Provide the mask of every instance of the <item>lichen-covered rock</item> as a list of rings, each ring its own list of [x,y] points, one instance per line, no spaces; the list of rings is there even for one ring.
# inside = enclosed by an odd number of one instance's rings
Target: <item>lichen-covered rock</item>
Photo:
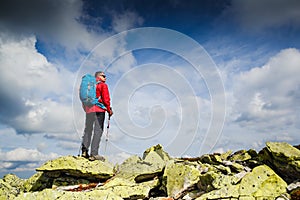
[[[73,176],[78,177],[80,177],[88,179],[100,179],[105,180],[113,176],[114,175],[113,166],[113,165],[107,162],[98,161],[98,160],[92,162],[82,157],[68,156],[64,156],[47,162],[40,167],[35,170],[40,171],[47,172],[47,176],[51,176],[51,172],[54,177],[56,176],[59,177],[63,173]]]
[[[165,153],[160,145],[158,145],[151,148],[150,148],[144,152],[144,154],[143,159],[137,156],[132,156],[126,160],[115,168],[116,173],[115,177],[120,177],[126,179],[134,180],[137,182],[142,182],[145,180],[149,180],[154,178],[158,175],[162,173],[166,163],[169,159],[169,157],[167,153]]]
[[[243,150],[233,153],[229,151],[223,154],[207,154],[202,157],[173,159],[164,151],[160,144],[149,148],[145,151],[142,158],[133,155],[121,164],[114,167],[109,162],[95,161],[91,162],[81,157],[67,156],[49,161],[37,169],[38,172],[28,179],[21,179],[10,173],[0,180],[0,199],[31,199],[113,199],[186,199],[211,200],[216,199],[263,200],[271,200],[300,199],[300,185],[297,181],[300,176],[300,150],[286,143],[268,142],[265,148],[258,155],[255,150]],[[286,182],[291,183],[288,187]]]
[[[266,164],[273,168],[279,176],[280,176],[288,183],[292,183],[295,179],[295,177],[300,177],[300,150],[287,143],[283,142],[267,142],[265,148],[259,153],[260,157],[261,160]]]
[[[171,159],[171,158],[168,153],[164,151],[162,145],[158,144],[158,145],[153,146],[144,151],[143,155],[143,159],[147,159],[146,158],[150,152],[154,152],[160,156],[162,160],[167,161]]]
[[[247,174],[241,181],[239,191],[240,196],[252,196],[258,198],[264,198],[266,197],[275,199],[278,196],[286,192],[286,188],[287,186],[286,182],[275,173],[272,169],[265,165],[261,165],[253,169],[253,171]]]
[[[230,179],[230,177],[226,177],[230,181],[223,181],[218,185],[214,184],[215,187],[219,187],[219,189],[206,193],[199,197],[197,200],[212,199],[227,199],[231,198],[246,199],[274,199],[282,194],[286,192],[287,185],[284,180],[281,179],[272,169],[265,165],[261,165],[253,169],[253,171],[248,173],[241,179],[240,183],[236,184],[238,180],[236,179]],[[216,181],[217,179],[213,180]]]
[[[238,163],[230,161],[223,161],[222,164],[226,166],[230,167],[231,171],[235,172],[239,172],[244,171],[245,168],[246,167]]]
[[[167,164],[163,175],[164,185],[166,189],[167,195],[170,197],[179,198],[184,192],[185,191],[191,187],[196,185],[198,183],[200,175],[200,170],[199,172],[200,165],[196,163],[184,161],[182,162],[177,162],[174,160],[170,160]]]
[[[14,187],[13,187],[8,183],[6,182],[2,179],[0,179],[0,199],[7,200],[14,199],[19,193],[18,189]]]
[[[225,188],[223,187],[228,187],[230,185],[236,185],[242,178],[243,177],[232,175],[225,175],[221,174],[221,175],[214,177],[216,178],[212,181],[211,186],[212,184],[213,188],[218,189]]]
[[[250,154],[249,155],[248,151],[244,150],[239,150],[241,151],[238,151],[231,155],[229,159],[231,161],[246,161],[251,159],[252,158]]]
[[[201,156],[199,160],[203,163],[212,164],[214,165],[221,164],[223,161],[221,156],[217,154],[206,154],[202,156]]]
[[[3,181],[4,181],[10,185],[11,186],[15,188],[18,188],[18,190],[23,190],[23,188],[24,180],[19,178],[19,177],[13,174],[8,174],[3,177]]]
[[[0,179],[0,199],[14,199],[18,194],[24,190],[24,180],[13,174],[8,174],[4,176],[3,179]]]
[[[217,190],[214,190],[210,192],[204,194],[197,198],[195,199],[198,200],[210,200],[227,199],[237,199],[239,198],[239,194],[238,192],[239,186],[237,185],[229,185],[226,187],[224,187]]]
[[[132,180],[134,181],[141,182],[144,180],[147,180],[152,179],[160,173],[162,173],[164,166],[164,164],[162,165],[158,163],[152,163],[142,160],[140,157],[136,156],[132,156],[126,160],[120,165],[116,168],[116,173],[115,177]]]
[[[96,189],[100,190],[109,191],[110,191],[119,196],[126,199],[143,199],[149,196],[149,194],[150,190],[158,186],[159,184],[159,180],[157,179],[152,180],[140,183],[137,183],[131,180],[126,179],[122,178],[117,178],[117,177],[110,180],[102,186]]]
[[[122,198],[110,191],[100,190],[96,190],[84,192],[79,192],[59,191],[51,189],[44,189],[43,191],[37,192],[22,193],[15,198],[15,200],[31,200],[35,199],[48,200],[58,199],[62,200],[79,199],[102,200],[120,200],[124,199]]]
[[[300,160],[300,150],[285,142],[267,142],[266,145],[266,147],[273,156],[279,160],[284,161],[289,161]]]
[[[135,155],[130,157],[121,164],[115,167],[115,176],[102,186],[98,189],[105,190],[109,190],[115,193],[123,198],[129,198],[131,199],[148,197],[150,190],[155,188],[159,186],[160,181],[157,177],[162,174],[165,167],[166,162],[170,158],[167,153],[164,152],[161,145],[157,145],[148,149],[144,152],[143,159]]]
[[[40,191],[46,188],[50,188],[52,187],[53,179],[46,176],[45,175],[43,172],[38,172],[32,176],[24,181],[24,192],[27,192]]]
[[[233,153],[232,150],[230,150],[226,152],[221,154],[220,157],[222,160],[228,160],[229,156]]]
[[[209,171],[203,174],[200,174],[199,178],[199,182],[197,184],[198,189],[201,191],[205,192],[209,192],[215,189],[216,189],[213,185],[212,183],[220,176],[221,176],[221,174],[214,171]]]

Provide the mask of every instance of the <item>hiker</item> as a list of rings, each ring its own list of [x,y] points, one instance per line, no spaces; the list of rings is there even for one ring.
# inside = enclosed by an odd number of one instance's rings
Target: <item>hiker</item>
[[[88,106],[83,104],[83,108],[86,113],[85,123],[85,127],[82,142],[82,157],[89,158],[90,161],[99,160],[105,161],[104,157],[98,154],[99,146],[103,132],[105,116],[105,112],[108,111],[109,117],[113,115],[112,110],[110,106],[110,97],[108,87],[106,83],[106,76],[104,72],[99,71],[94,74],[97,82],[96,87],[96,97],[100,99],[97,100],[107,108],[102,108],[97,105],[92,105]],[[89,156],[88,151],[91,144],[91,153]],[[91,136],[93,131],[93,137]]]

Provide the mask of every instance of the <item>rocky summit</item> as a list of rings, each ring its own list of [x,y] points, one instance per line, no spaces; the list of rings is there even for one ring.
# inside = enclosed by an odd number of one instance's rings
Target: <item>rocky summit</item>
[[[299,146],[294,147],[287,143],[273,142],[267,142],[265,147],[259,153],[251,149],[234,152],[230,151],[222,154],[217,153],[204,155],[194,158],[171,158],[161,145],[151,147],[145,151],[142,157],[134,155],[120,164],[113,165],[107,161],[89,161],[83,157],[66,156],[51,160],[36,169],[37,173],[28,179],[20,179],[15,175],[9,174],[0,179],[0,199],[26,199],[30,200],[37,199],[101,199],[105,200],[132,199],[147,199],[157,200],[188,199],[207,200],[219,199],[266,200],[275,200],[300,199],[300,153]]]

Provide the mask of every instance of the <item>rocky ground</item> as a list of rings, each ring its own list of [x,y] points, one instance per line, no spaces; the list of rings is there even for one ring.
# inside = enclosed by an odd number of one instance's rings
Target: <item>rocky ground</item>
[[[15,175],[9,174],[0,179],[0,199],[75,199],[103,199],[107,200],[130,199],[195,199],[199,200],[210,199],[238,199],[249,200],[300,199],[300,152],[299,147],[294,147],[287,143],[269,142],[259,153],[254,150],[243,150],[235,152],[230,151],[222,154],[209,154],[194,158],[171,158],[163,149],[161,145],[153,146],[145,151],[142,158],[135,156],[130,157],[121,164],[115,166],[106,161],[89,161],[83,157],[65,156],[48,162],[36,169],[37,173],[28,179],[20,179]]]

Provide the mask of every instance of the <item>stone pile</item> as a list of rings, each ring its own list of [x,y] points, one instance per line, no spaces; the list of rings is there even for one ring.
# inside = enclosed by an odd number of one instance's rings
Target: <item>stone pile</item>
[[[271,200],[300,199],[300,162],[300,152],[299,147],[294,147],[287,143],[270,142],[258,153],[254,150],[243,150],[235,152],[228,151],[222,154],[208,154],[195,158],[171,158],[163,149],[161,145],[154,146],[146,150],[142,157],[134,156],[115,166],[106,161],[89,161],[83,157],[65,156],[48,162],[36,169],[37,173],[28,179],[21,179],[11,173],[0,179],[0,199],[99,199],[107,200],[130,199],[150,199],[154,200],[173,199],[184,199],[211,200],[216,199]]]

